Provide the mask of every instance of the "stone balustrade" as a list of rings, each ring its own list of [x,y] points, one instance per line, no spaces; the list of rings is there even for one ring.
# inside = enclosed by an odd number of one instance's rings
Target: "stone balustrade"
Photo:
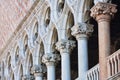
[[[115,52],[107,58],[107,64],[108,74],[108,78],[112,77],[119,73],[120,71],[120,48],[119,50]]]
[[[98,64],[92,68],[89,70],[88,69],[87,75],[87,79],[85,80],[99,80],[99,64]]]

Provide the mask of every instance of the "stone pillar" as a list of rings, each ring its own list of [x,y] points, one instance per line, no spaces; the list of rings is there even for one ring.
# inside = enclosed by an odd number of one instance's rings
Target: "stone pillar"
[[[62,80],[71,80],[71,78],[70,73],[71,75],[70,66],[70,54],[71,50],[75,47],[75,42],[71,40],[62,40],[56,43],[56,48],[59,52],[60,51],[62,61],[61,59],[62,69],[61,73],[62,71]]]
[[[47,80],[56,80],[55,77],[55,64],[60,60],[60,56],[58,54],[48,53],[49,54],[45,54],[42,58],[42,62],[46,64],[47,68]]]
[[[110,53],[110,23],[111,19],[117,11],[116,9],[116,5],[109,3],[104,3],[100,2],[98,3],[94,6],[93,7],[91,10],[91,16],[98,22],[98,26],[99,42],[99,57],[100,73],[100,80],[107,80],[108,71],[107,70],[107,57]]]
[[[79,24],[78,24],[74,26],[71,28],[72,32],[71,34],[76,37],[76,38],[78,42],[78,72],[79,70],[78,74],[78,78],[76,79],[81,80],[85,80],[87,69],[88,71],[88,50],[87,41],[88,37],[93,31],[93,25],[92,25],[85,23],[81,23]]]
[[[41,66],[37,65],[34,65],[31,70],[32,74],[34,74],[35,80],[43,80],[43,74],[44,70],[43,69],[41,64]]]

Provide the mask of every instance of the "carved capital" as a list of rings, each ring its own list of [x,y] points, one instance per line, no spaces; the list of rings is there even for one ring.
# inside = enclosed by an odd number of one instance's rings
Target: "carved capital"
[[[55,65],[60,59],[60,55],[58,54],[48,53],[44,55],[43,54],[42,61],[42,62],[46,64],[47,65]]]
[[[72,33],[71,34],[76,37],[76,39],[85,37],[90,36],[93,31],[93,25],[85,23],[80,23],[76,25],[71,28]]]
[[[58,41],[56,44],[56,48],[59,52],[60,50],[60,53],[70,53],[72,51],[70,50],[74,50],[73,49],[76,45],[75,46],[75,41],[69,40],[60,40],[62,41]]]
[[[45,71],[44,67],[41,65],[42,66],[38,65],[34,65],[31,69],[31,73],[35,75],[39,75],[42,76]]]
[[[91,8],[91,16],[97,20],[101,19],[102,18],[106,18],[111,19],[111,16],[112,18],[117,11],[116,6],[115,4],[107,3],[100,2],[98,3],[94,6]],[[101,17],[101,15],[102,15],[102,16]]]
[[[34,76],[32,75],[24,75],[22,78],[22,80],[34,80]]]

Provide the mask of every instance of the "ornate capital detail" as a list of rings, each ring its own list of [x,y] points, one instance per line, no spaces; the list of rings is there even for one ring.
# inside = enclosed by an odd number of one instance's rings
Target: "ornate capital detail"
[[[22,80],[34,80],[34,76],[32,75],[24,75],[22,78]]]
[[[71,28],[72,32],[71,34],[77,38],[78,40],[78,38],[82,38],[85,37],[90,36],[93,31],[93,25],[85,23],[80,23],[76,25]]]
[[[60,40],[62,41],[58,41],[56,44],[56,48],[59,52],[60,50],[60,53],[68,53],[72,51],[70,50],[74,50],[73,49],[76,45],[75,46],[75,41],[69,40]]]
[[[100,2],[98,3],[94,6],[91,8],[91,16],[96,19],[98,17],[96,16],[103,15],[108,15],[112,17],[113,17],[116,12],[117,12],[116,5],[115,4],[107,3]]]
[[[31,73],[34,74],[41,74],[42,77],[42,73],[46,72],[45,71],[42,65],[41,66],[39,65],[34,65],[31,69]]]
[[[53,65],[57,63],[60,59],[60,55],[58,54],[48,53],[44,55],[43,54],[42,61],[42,62],[46,64],[47,65]]]

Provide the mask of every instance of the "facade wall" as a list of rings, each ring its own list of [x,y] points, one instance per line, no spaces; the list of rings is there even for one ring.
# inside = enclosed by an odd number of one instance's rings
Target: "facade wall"
[[[71,80],[71,79],[70,70],[70,54],[72,54],[72,52],[76,47],[78,50],[78,56],[75,56],[75,58],[78,57],[78,71],[75,73],[78,73],[78,77],[75,78],[78,80],[85,80],[87,75],[87,80],[99,80],[99,70],[101,70],[101,65],[99,69],[99,65],[95,66],[95,68],[88,71],[88,55],[87,44],[87,40],[91,35],[93,31],[93,25],[91,25],[89,21],[90,19],[90,10],[92,6],[93,1],[95,4],[99,2],[99,0],[91,1],[93,0],[83,0],[85,1],[77,0],[73,0],[75,1],[69,0],[39,0],[34,3],[36,3],[28,14],[23,21],[24,22],[20,25],[18,27],[14,34],[12,35],[11,40],[9,43],[1,53],[0,58],[0,72],[1,80],[54,80]],[[103,5],[103,9],[98,3],[98,7],[93,8],[93,12],[97,10],[104,11],[109,5],[104,7],[103,3],[99,3]],[[94,13],[91,15],[95,17],[102,14],[100,11],[97,15],[97,13]],[[57,65],[59,64],[62,66],[57,70],[55,70],[55,66]],[[55,71],[59,71],[58,70],[62,73],[56,77]],[[109,8],[110,9],[103,13],[108,14],[112,14],[108,12],[113,8]],[[110,1],[104,0],[103,0],[104,3]],[[107,60],[107,55],[103,58]],[[118,57],[118,61],[120,60]],[[61,65],[60,63],[59,61],[61,61]],[[104,75],[106,79],[106,75]]]
[[[28,11],[31,7],[34,2],[33,0],[23,0],[25,1],[19,0],[1,0],[0,3],[0,50],[4,47],[6,42],[8,41],[10,37],[13,33],[23,18],[24,18]]]

